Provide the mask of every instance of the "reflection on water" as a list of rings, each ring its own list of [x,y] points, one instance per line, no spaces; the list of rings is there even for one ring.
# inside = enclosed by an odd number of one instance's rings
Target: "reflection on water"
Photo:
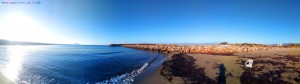
[[[13,81],[17,80],[19,73],[20,70],[23,70],[21,69],[22,67],[22,63],[23,59],[26,55],[30,51],[37,49],[39,47],[34,47],[30,46],[32,47],[24,46],[11,46],[7,47],[7,53],[8,53],[6,57],[8,58],[6,59],[8,59],[6,64],[5,65],[4,70],[2,72],[4,75],[5,76],[9,79]]]
[[[108,80],[116,80],[113,78],[128,79],[133,79],[128,82],[131,82],[136,79],[136,80],[145,73],[145,74],[149,73],[153,70],[154,71],[163,61],[165,57],[164,54],[153,52],[140,51],[138,50],[121,47],[115,47],[92,45],[94,46],[86,45],[35,45],[17,46],[7,45],[5,46],[0,46],[0,84],[11,84],[11,82],[23,84],[74,84],[97,83]],[[140,69],[145,64],[149,64],[143,71],[138,73],[137,76],[130,73]],[[121,74],[128,74],[128,76],[122,78]]]

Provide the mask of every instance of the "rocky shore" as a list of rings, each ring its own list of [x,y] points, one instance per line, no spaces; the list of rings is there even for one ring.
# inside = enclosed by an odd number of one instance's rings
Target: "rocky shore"
[[[155,84],[218,84],[222,83],[233,84],[291,84],[300,84],[300,48],[290,48],[274,47],[269,50],[264,50],[249,52],[241,52],[235,53],[231,56],[221,55],[201,54],[181,53],[168,53],[168,59],[163,63],[161,67],[148,77],[137,83],[140,84],[153,84],[155,81]],[[247,67],[243,64],[249,59],[253,59],[254,61],[252,68]]]
[[[122,44],[123,47],[149,51],[159,52],[168,54],[168,58],[158,70],[148,77],[138,83],[145,84],[152,84],[155,80],[155,84],[200,84],[204,83],[213,84],[221,83],[236,84],[243,84],[264,83],[268,84],[272,83],[289,84],[299,84],[300,80],[299,65],[300,49],[300,45],[294,46],[273,46],[257,44],[240,44],[200,45],[177,45],[155,44]],[[244,64],[248,59],[253,59],[254,63],[252,68],[245,67]]]
[[[176,52],[187,53],[192,53],[207,54],[224,55],[231,55],[234,53],[241,52],[256,51],[263,50],[267,50],[273,48],[275,47],[273,47],[264,45],[256,44],[245,45],[241,44],[223,45],[209,45],[205,46],[191,45],[174,45],[156,44],[123,44],[122,46],[129,48],[132,48],[142,50],[153,51],[165,53],[172,53]]]

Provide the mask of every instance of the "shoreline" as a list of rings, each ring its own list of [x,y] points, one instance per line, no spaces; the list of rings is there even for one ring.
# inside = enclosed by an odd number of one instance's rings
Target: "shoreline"
[[[174,78],[177,80],[171,81],[173,82],[168,81],[165,77],[161,75],[161,70],[162,70],[164,65],[163,64],[161,65],[153,72],[149,74],[149,75],[142,79],[137,82],[137,84],[180,84],[184,83],[182,79],[180,77]],[[172,60],[171,56],[175,54],[176,53],[171,53],[167,55],[167,57],[164,62],[171,60]]]
[[[213,54],[215,53],[196,53],[174,52],[168,53],[168,58],[161,66],[148,76],[136,83],[141,84],[174,84],[197,83],[209,83],[214,84],[219,83],[221,68],[220,68],[222,64],[226,70],[223,74],[225,77],[225,83],[231,84],[258,83],[270,83],[300,83],[300,47],[269,47],[268,49],[242,52],[236,52],[230,55],[221,53]],[[243,65],[249,59],[253,59],[255,64],[254,63],[253,68],[248,68]],[[185,72],[185,68],[190,68],[186,71],[200,71],[198,75],[192,76],[193,73]],[[191,63],[183,66],[179,65],[183,63]],[[190,79],[194,77],[200,77],[196,80]],[[147,49],[138,49],[142,50],[150,51],[152,50]],[[180,58],[181,61],[173,61]],[[279,74],[280,76],[274,75],[274,73]],[[165,71],[166,67],[169,71]],[[185,73],[183,74],[175,74],[177,73]],[[169,68],[171,67],[178,67],[176,68]],[[191,66],[197,66],[192,68]],[[200,79],[204,77],[206,79]],[[272,76],[277,76],[273,78]],[[135,48],[133,49],[137,49],[139,48]],[[182,69],[181,67],[185,67]],[[188,74],[190,75],[183,75]],[[186,67],[185,66],[190,66]]]

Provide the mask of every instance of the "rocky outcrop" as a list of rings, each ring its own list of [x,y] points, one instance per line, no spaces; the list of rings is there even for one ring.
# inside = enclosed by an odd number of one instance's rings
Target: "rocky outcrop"
[[[239,45],[221,46],[216,45],[212,46],[205,46],[189,45],[191,46],[185,45],[174,45],[156,44],[148,44],[150,45],[144,44],[123,44],[124,47],[137,49],[142,50],[153,51],[165,53],[179,52],[186,53],[198,53],[209,54],[213,54],[232,55],[233,53],[240,52],[256,51],[261,50],[267,50],[271,48],[273,47],[261,45],[250,45],[252,46],[246,45]]]

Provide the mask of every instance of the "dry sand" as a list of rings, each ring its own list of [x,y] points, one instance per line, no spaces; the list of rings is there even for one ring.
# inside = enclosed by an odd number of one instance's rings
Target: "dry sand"
[[[285,83],[300,84],[300,48],[274,48],[274,49],[258,51],[248,52],[244,52],[236,53],[232,56],[215,55],[203,54],[186,54],[192,57],[197,60],[194,62],[197,68],[204,68],[205,75],[212,80],[218,81],[219,71],[219,66],[223,63],[226,69],[226,84],[257,83]],[[174,76],[172,80],[168,81],[161,73],[163,65],[152,74],[144,79],[138,83],[145,84],[184,84],[183,77]],[[246,67],[244,65],[245,61],[249,59],[253,59],[254,63],[252,68]],[[169,55],[170,61],[173,55],[174,54]]]

